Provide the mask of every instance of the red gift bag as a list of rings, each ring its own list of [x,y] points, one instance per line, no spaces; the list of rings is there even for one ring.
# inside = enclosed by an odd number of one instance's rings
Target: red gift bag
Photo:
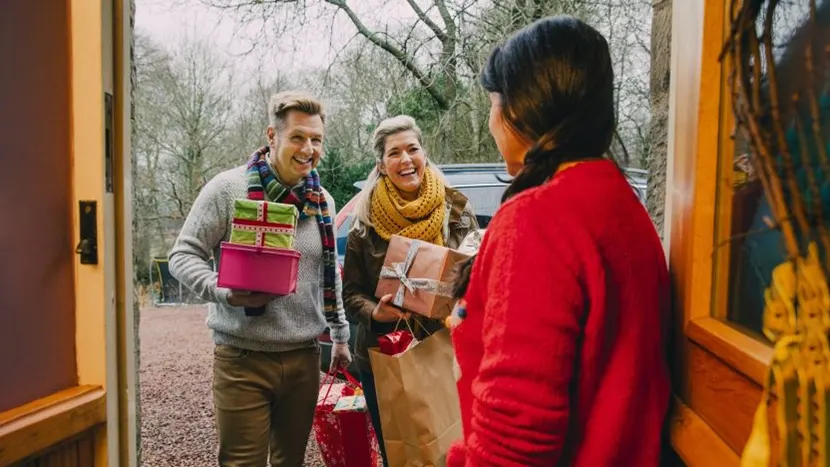
[[[387,355],[393,356],[402,353],[408,349],[414,338],[412,332],[405,330],[401,331],[396,331],[382,336],[378,338],[379,347],[381,352]]]
[[[329,467],[377,467],[379,454],[376,437],[367,411],[353,410],[348,409],[335,411],[335,407],[341,398],[362,394],[361,386],[353,376],[344,370],[339,370],[356,389],[346,384],[336,382],[335,373],[328,374],[320,388],[315,412],[314,429],[315,435],[324,463]]]

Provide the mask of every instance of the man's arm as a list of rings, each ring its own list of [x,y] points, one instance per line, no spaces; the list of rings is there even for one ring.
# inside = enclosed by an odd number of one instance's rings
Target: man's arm
[[[183,226],[169,255],[169,266],[171,275],[206,301],[228,305],[229,290],[217,287],[218,274],[213,270],[208,262],[214,250],[224,239],[230,217],[228,195],[222,180],[214,178],[203,187],[190,210]]]
[[[335,276],[336,304],[337,321],[334,323],[329,323],[330,332],[330,336],[333,342],[338,343],[347,343],[350,337],[350,329],[348,321],[346,320],[343,302],[343,287],[341,275],[335,264]],[[336,208],[334,200],[328,192],[324,190],[324,194],[326,198],[329,209],[329,213],[333,224],[336,217]],[[336,263],[338,254],[337,250],[336,231],[334,231],[335,238],[334,245],[334,254]]]

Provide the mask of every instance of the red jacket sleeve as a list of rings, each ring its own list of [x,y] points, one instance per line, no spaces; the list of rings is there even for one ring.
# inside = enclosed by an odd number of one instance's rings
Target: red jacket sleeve
[[[506,209],[498,223],[486,251],[484,283],[486,294],[482,330],[484,353],[477,377],[472,382],[472,401],[470,433],[465,433],[466,466],[530,467],[555,465],[559,460],[569,427],[570,388],[572,381],[581,321],[586,307],[582,286],[577,278],[574,248],[567,244],[572,234],[556,227],[552,219],[541,219],[515,209]]]

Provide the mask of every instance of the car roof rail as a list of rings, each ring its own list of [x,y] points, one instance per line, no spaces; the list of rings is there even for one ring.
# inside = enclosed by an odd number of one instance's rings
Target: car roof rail
[[[503,163],[473,163],[469,164],[442,164],[437,167],[446,174],[451,173],[497,172],[506,172],[506,165]]]
[[[512,181],[512,177],[508,174],[504,163],[474,163],[470,164],[443,164],[438,166],[445,175],[449,175],[463,173],[493,173],[498,181],[502,183],[508,184]],[[630,176],[648,176],[648,171],[644,169],[624,167],[624,172]],[[365,180],[359,180],[352,185],[357,189],[361,190],[365,184]]]

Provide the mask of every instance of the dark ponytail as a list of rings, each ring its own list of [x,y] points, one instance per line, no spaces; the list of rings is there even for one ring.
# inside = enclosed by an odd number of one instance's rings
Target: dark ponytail
[[[502,202],[523,191],[541,185],[553,176],[562,164],[574,161],[612,157],[609,151],[615,132],[613,71],[607,40],[592,27],[573,17],[557,16],[542,19],[517,32],[502,45],[495,48],[484,67],[481,76],[481,83],[485,90],[500,95],[503,120],[508,122],[521,134],[535,143],[526,155],[523,168],[503,194]]]
[[[543,18],[517,32],[504,43],[493,50],[482,71],[481,82],[486,92],[499,94],[503,119],[508,122],[521,134],[535,143],[524,158],[524,166],[504,192],[502,203],[526,190],[542,185],[554,175],[562,164],[575,161],[615,157],[609,152],[615,133],[613,70],[607,40],[592,27],[573,17],[559,16]],[[474,259],[472,258],[458,267],[454,292],[455,298],[461,298],[466,292]]]
[[[523,167],[520,173],[516,175],[510,185],[506,188],[501,200],[503,203],[523,191],[543,184],[551,177],[555,174],[559,167],[564,161],[565,157],[558,155],[556,150],[544,150],[545,145],[544,140],[535,144],[526,154]]]

